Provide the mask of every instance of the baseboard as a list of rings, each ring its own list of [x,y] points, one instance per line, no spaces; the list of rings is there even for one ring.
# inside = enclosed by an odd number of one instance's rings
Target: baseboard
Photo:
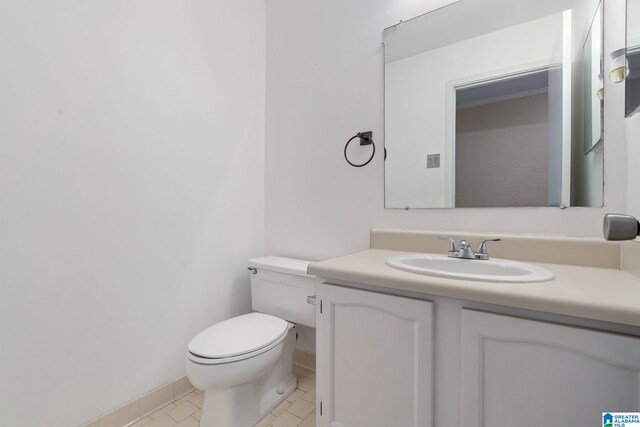
[[[309,369],[315,371],[316,367],[316,354],[304,350],[296,349],[294,353],[293,359],[294,365],[298,365],[306,369]]]
[[[108,412],[89,422],[82,425],[82,427],[120,427],[129,425],[145,417],[159,409],[177,400],[193,391],[195,389],[186,376],[163,385],[113,410]],[[306,369],[315,371],[316,367],[316,354],[307,351],[296,349],[293,358],[294,364]]]
[[[87,423],[83,424],[83,427],[122,427],[133,423],[143,418],[161,408],[192,392],[194,388],[187,377],[185,376],[176,380],[163,385],[97,418]]]

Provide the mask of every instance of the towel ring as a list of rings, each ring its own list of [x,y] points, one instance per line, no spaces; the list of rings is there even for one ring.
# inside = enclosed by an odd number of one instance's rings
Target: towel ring
[[[375,156],[376,148],[375,144],[372,138],[372,131],[367,131],[365,132],[360,132],[355,135],[349,139],[345,146],[344,151],[344,155],[345,159],[350,166],[358,168],[363,167],[369,164]],[[359,164],[355,164],[348,159],[347,150],[351,142],[357,138],[361,139],[360,140],[360,146],[372,145],[373,150],[371,156],[365,163]]]

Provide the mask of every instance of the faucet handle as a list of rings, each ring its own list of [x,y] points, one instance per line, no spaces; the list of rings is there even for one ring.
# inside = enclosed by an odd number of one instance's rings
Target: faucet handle
[[[453,238],[448,237],[444,236],[439,236],[438,239],[442,240],[446,240],[450,242],[448,252],[455,252],[458,250],[456,242]]]
[[[487,243],[490,242],[499,242],[503,241],[499,238],[495,239],[488,239],[481,242],[479,246],[478,250],[476,253],[476,258],[485,260],[490,258],[489,257],[487,251]]]

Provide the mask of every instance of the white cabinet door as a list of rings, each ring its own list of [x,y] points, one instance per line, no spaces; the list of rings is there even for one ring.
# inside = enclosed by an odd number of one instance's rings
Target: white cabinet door
[[[386,295],[377,293],[323,284],[319,286],[317,333],[318,355],[318,426],[330,427],[432,427],[432,306],[430,302]]]
[[[640,411],[640,339],[633,337],[468,310],[463,310],[462,319],[462,416],[462,425],[466,427],[537,426],[563,426],[580,427],[601,425],[602,411]]]

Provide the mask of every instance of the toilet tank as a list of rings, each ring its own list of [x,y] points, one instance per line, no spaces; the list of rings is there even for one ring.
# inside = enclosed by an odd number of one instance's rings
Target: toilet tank
[[[315,296],[315,276],[307,274],[307,267],[312,262],[275,256],[266,256],[249,260],[249,264],[251,280],[252,308],[256,311],[278,317],[293,323],[315,328],[316,324],[315,317],[315,306],[307,302],[307,296]]]

